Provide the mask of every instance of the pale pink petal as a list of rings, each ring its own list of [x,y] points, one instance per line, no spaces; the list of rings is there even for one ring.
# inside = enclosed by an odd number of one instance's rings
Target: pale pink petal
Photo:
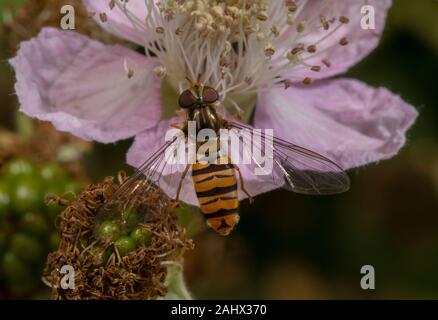
[[[309,77],[316,79],[320,79],[343,73],[360,61],[376,48],[383,32],[388,11],[392,4],[392,0],[369,0],[368,5],[374,6],[375,12],[375,30],[364,30],[361,25],[364,16],[361,12],[362,7],[365,5],[365,1],[351,0],[336,0],[334,1],[308,1],[304,10],[297,16],[295,25],[280,40],[282,46],[290,46],[291,39],[298,36],[293,43],[303,43],[306,48],[324,37],[340,23],[336,21],[327,32],[322,28],[313,31],[306,35],[306,30],[302,36],[296,32],[296,25],[302,21],[306,21],[306,25],[311,25],[312,19],[319,26],[322,24],[319,22],[320,16],[314,14],[321,11],[320,7],[327,6],[322,11],[327,18],[344,16],[349,18],[349,23],[344,25],[334,33],[316,46],[318,50],[314,54],[306,52],[301,56],[305,58],[305,63],[311,66],[321,66],[321,72],[313,72],[308,69],[288,72],[287,75],[300,78]],[[349,44],[345,46],[340,46],[339,41],[345,37],[348,39]],[[327,67],[321,60],[327,60],[331,62],[331,66]]]
[[[281,89],[276,89],[260,94],[255,117],[255,126],[262,128],[273,128],[275,135],[286,140],[317,152],[328,157],[347,169],[390,158],[397,154],[406,141],[406,132],[413,124],[417,116],[417,111],[398,96],[383,88],[372,88],[357,80],[342,79],[318,82],[311,86],[293,86],[287,90]]]
[[[147,41],[148,34],[143,27],[129,19],[127,14],[120,9],[117,5],[110,9],[109,0],[84,0],[84,4],[97,23],[108,32],[116,36],[144,46]],[[129,0],[126,4],[126,8],[131,14],[135,15],[135,22],[137,19],[140,24],[144,24],[148,13],[144,0]],[[102,20],[101,14],[106,15],[106,20]]]
[[[156,66],[156,62],[132,51],[119,46],[106,46],[76,33],[49,28],[45,28],[36,38],[22,43],[17,56],[10,61],[16,72],[17,81],[16,90],[20,103],[20,111],[38,119],[52,122],[58,130],[70,132],[84,139],[107,143],[130,137],[143,130],[156,124],[161,115],[160,94],[160,83],[151,70]],[[134,70],[134,75],[129,80],[125,67],[125,61],[128,68]]]

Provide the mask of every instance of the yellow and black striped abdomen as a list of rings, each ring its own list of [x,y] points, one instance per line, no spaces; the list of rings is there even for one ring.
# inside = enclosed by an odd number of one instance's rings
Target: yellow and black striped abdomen
[[[238,208],[239,210],[238,187],[236,175],[236,170],[233,164],[202,164],[198,163],[193,165],[192,174],[195,187],[201,210],[207,219],[207,224],[221,235],[226,236],[235,228],[239,220]]]

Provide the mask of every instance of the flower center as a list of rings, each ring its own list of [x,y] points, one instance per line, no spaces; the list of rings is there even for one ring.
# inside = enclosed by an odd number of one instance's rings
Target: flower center
[[[313,83],[307,72],[304,77],[302,71],[319,72],[325,68],[330,68],[332,64],[323,54],[335,46],[344,46],[348,44],[347,38],[339,33],[343,26],[349,22],[348,18],[339,14],[343,4],[335,0],[164,0],[158,2],[151,0],[145,0],[148,15],[144,22],[135,17],[135,13],[128,10],[125,1],[113,0],[137,28],[145,30],[145,50],[147,55],[158,58],[163,65],[155,70],[158,76],[166,76],[171,85],[181,92],[187,84],[185,78],[197,79],[199,75],[202,81],[218,91],[222,100],[239,112],[243,111],[234,97],[254,95],[262,90],[267,90],[277,86],[288,86],[293,82]]]
[[[237,41],[243,31],[246,36],[260,30],[260,22],[267,20],[268,16],[267,12],[268,6],[268,0],[209,0],[187,1],[170,0],[167,4],[161,3],[161,10],[167,19],[172,19],[174,15],[178,15],[188,20],[193,19],[195,20],[194,28],[203,35],[213,38],[225,36],[228,38],[235,38]]]

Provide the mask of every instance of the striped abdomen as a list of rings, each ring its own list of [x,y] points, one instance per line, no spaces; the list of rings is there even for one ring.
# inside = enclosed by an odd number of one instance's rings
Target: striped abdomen
[[[207,219],[207,224],[221,235],[226,236],[235,228],[239,220],[238,207],[239,209],[238,188],[236,174],[236,170],[233,164],[203,164],[197,163],[193,165],[192,174],[195,187],[201,210]]]

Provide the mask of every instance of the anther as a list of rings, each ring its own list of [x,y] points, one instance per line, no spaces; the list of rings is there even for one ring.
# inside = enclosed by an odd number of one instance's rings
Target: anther
[[[316,51],[316,46],[314,45],[310,45],[309,47],[308,45],[307,51],[310,53],[315,53]]]
[[[347,38],[345,37],[343,38],[339,41],[340,46],[341,45],[344,46],[348,45],[348,43],[349,43]]]
[[[295,55],[303,51],[304,51],[304,44],[298,44],[296,47],[291,50],[291,52],[294,56]]]
[[[165,76],[166,74],[166,69],[162,66],[158,66],[154,68],[153,71],[156,75],[157,76],[161,78]]]
[[[276,26],[272,26],[271,30],[272,34],[274,34],[275,37],[278,37],[280,34],[279,28]]]
[[[103,12],[99,14],[100,21],[103,23],[107,22],[108,20],[106,13]]]
[[[286,0],[286,5],[288,9],[289,12],[296,12],[298,8],[297,3],[296,5],[295,1],[291,0]]]
[[[268,57],[272,57],[275,53],[275,49],[271,43],[269,43],[265,46],[264,51],[266,56]]]
[[[328,30],[330,26],[330,25],[325,16],[321,15],[320,18],[321,23],[324,29],[324,30]]]
[[[257,15],[257,19],[261,21],[267,21],[269,17],[267,13],[262,11],[263,12],[259,12]]]
[[[265,39],[265,34],[262,32],[258,32],[256,35],[256,37],[257,41],[261,42],[262,41]]]
[[[303,84],[308,85],[312,84],[313,83],[313,79],[308,77],[307,77],[303,80]]]
[[[322,62],[326,67],[330,68],[332,64],[331,63],[328,59],[323,59]]]
[[[343,24],[348,24],[350,20],[349,19],[348,17],[342,16],[339,18],[339,21]]]
[[[305,30],[305,21],[301,21],[297,26],[297,30],[300,34],[301,33]]]

